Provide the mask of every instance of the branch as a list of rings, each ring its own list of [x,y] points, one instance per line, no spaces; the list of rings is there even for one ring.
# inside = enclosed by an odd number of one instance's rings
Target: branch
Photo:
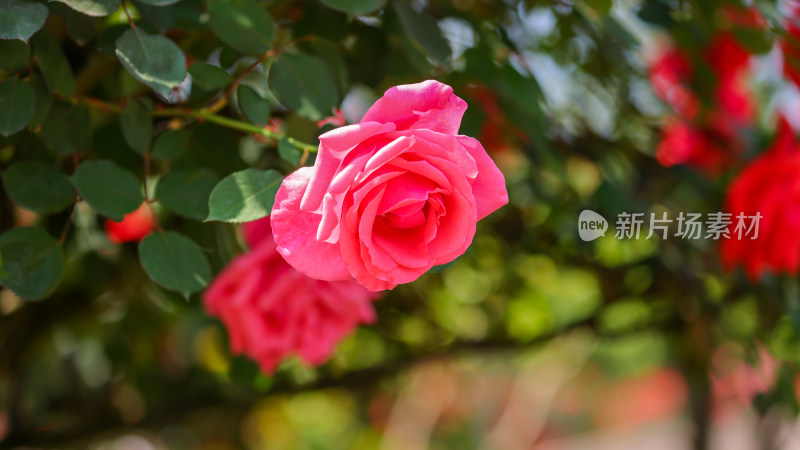
[[[157,429],[170,424],[178,423],[202,410],[224,409],[225,414],[245,415],[266,396],[293,394],[324,389],[341,388],[356,390],[370,389],[384,379],[395,377],[412,366],[429,360],[502,352],[511,352],[529,349],[543,344],[561,335],[581,329],[594,329],[594,319],[589,319],[566,326],[553,332],[525,342],[502,339],[483,341],[457,341],[447,346],[409,355],[382,365],[348,372],[343,375],[325,373],[315,381],[298,385],[290,379],[278,377],[269,391],[263,395],[250,391],[245,397],[237,399],[218,394],[201,397],[168,399],[160,403],[171,406],[150,412],[143,421],[128,426],[114,416],[92,417],[98,421],[80,428],[72,428],[64,432],[43,432],[37,423],[26,429],[14,429],[2,445],[67,446],[85,441],[99,435],[114,435],[134,427],[141,429]],[[633,330],[623,334],[600,334],[601,339],[619,337],[653,328],[652,326]],[[668,330],[681,324],[680,319],[673,322],[658,324]]]

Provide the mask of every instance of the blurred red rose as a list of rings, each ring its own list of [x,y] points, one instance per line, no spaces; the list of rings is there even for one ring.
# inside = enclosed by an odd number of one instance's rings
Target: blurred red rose
[[[750,405],[758,394],[765,393],[774,387],[778,377],[779,362],[771,355],[763,344],[757,343],[758,354],[752,365],[745,361],[732,345],[725,345],[717,349],[712,356],[711,377],[713,400],[712,407],[715,414],[723,414],[728,410],[737,410]]]
[[[694,72],[689,58],[682,52],[675,48],[670,48],[659,55],[652,63],[649,68],[649,79],[657,96],[671,106],[679,116],[690,119],[696,116],[699,110],[699,101],[693,92],[688,88],[687,84]]]
[[[118,244],[129,242],[139,242],[151,233],[157,227],[157,220],[153,214],[152,210],[148,204],[143,203],[137,210],[124,216],[123,220],[118,223],[108,218],[105,223],[105,231],[108,238],[111,242]]]
[[[783,68],[785,76],[796,85],[800,87],[800,23],[797,22],[800,20],[800,5],[794,3],[789,6],[790,10],[788,20],[786,26],[786,34],[781,46],[784,61]]]
[[[737,265],[742,264],[747,275],[752,279],[758,279],[765,271],[797,273],[800,263],[800,235],[796,232],[800,226],[800,147],[788,122],[782,117],[779,122],[777,137],[770,149],[749,163],[730,185],[726,202],[726,211],[732,213],[733,221],[741,213],[747,216],[761,215],[757,239],[751,239],[752,235],[740,238],[732,233],[730,237],[721,241],[721,258],[725,267],[730,270]]]
[[[323,281],[310,278],[291,267],[276,250],[276,245],[271,233],[269,217],[244,225],[244,236],[252,251],[238,256],[218,275],[204,295],[205,307],[209,314],[219,317],[229,334],[232,352],[249,356],[258,362],[263,372],[271,374],[283,359],[293,355],[298,356],[310,365],[319,365],[330,357],[338,343],[361,323],[371,323],[375,317],[371,302],[376,297],[353,280],[335,281]]]

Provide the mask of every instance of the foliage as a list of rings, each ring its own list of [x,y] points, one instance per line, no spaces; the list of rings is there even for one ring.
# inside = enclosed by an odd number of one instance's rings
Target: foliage
[[[656,156],[662,117],[672,107],[655,96],[647,78],[649,51],[656,35],[687,51],[697,69],[690,86],[702,105],[714,104],[716,79],[701,50],[722,27],[761,60],[784,39],[784,16],[773,0],[754,2],[767,23],[760,28],[732,25],[720,19],[720,8],[750,6],[739,0],[533,2],[358,0],[134,0],[121,3],[107,0],[0,0],[0,167],[3,179],[0,218],[0,422],[8,416],[7,444],[62,444],[63,438],[85,439],[114,426],[137,424],[159,430],[165,418],[206,406],[259,412],[270,408],[255,404],[260,397],[339,386],[352,390],[301,397],[276,397],[302,442],[330,449],[326,436],[336,436],[342,448],[359,441],[367,449],[375,440],[360,387],[376,395],[375,381],[393,375],[417,361],[453,354],[527,350],[558,335],[585,329],[591,336],[591,363],[612,376],[639,375],[656,367],[672,367],[688,380],[692,414],[702,440],[708,423],[702,420],[711,397],[709,370],[715,350],[732,341],[746,358],[756,358],[758,341],[782,362],[774,386],[754,400],[761,413],[776,405],[797,410],[793,388],[800,351],[800,309],[796,273],[749,281],[740,271],[721,267],[715,242],[702,240],[615,239],[612,232],[592,242],[579,241],[575,221],[583,208],[610,218],[621,212],[721,212],[730,179],[771,142],[777,97],[786,92],[785,80],[753,80],[759,117],[735,130],[743,149],[721,172],[709,173],[683,165],[663,167]],[[481,223],[470,250],[456,262],[433,270],[414,283],[396,288],[375,304],[379,322],[350,336],[330,363],[314,371],[290,360],[272,378],[260,373],[251,361],[229,355],[222,326],[204,314],[199,296],[217,272],[243,249],[235,224],[268,216],[281,179],[296,168],[313,164],[319,136],[342,116],[353,123],[387,87],[429,79],[447,82],[469,105],[460,133],[479,138],[506,176],[511,203]],[[101,230],[105,219],[119,221],[145,203],[158,216],[158,229],[138,244],[113,245]],[[471,441],[468,424],[440,438],[445,445],[462,448]],[[292,407],[302,400],[331,414],[316,424]]]

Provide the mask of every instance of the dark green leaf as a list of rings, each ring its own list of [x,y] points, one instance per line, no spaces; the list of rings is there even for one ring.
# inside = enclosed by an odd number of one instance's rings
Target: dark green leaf
[[[132,0],[140,14],[142,22],[151,26],[160,31],[166,31],[173,27],[175,23],[175,16],[174,9],[170,7],[162,5],[154,5],[149,2],[144,2],[136,0]]]
[[[271,109],[269,102],[258,94],[255,90],[248,86],[244,85],[240,85],[237,90],[237,98],[239,107],[244,116],[252,123],[258,125],[267,125],[270,119]]]
[[[0,267],[0,283],[8,288],[22,298],[33,300],[41,299],[49,295],[56,287],[63,276],[65,264],[61,244],[47,233],[44,229],[38,227],[13,228],[0,236],[0,258],[2,258],[2,267]]]
[[[449,45],[443,36],[434,18],[427,14],[415,11],[406,1],[393,1],[392,5],[403,28],[408,38],[415,44],[422,48],[430,55],[438,61],[443,62],[450,56],[451,52]]]
[[[262,6],[252,0],[208,0],[209,25],[214,32],[224,42],[235,49],[245,53],[260,55],[270,50],[273,40],[273,29],[272,20]]]
[[[186,61],[185,56],[179,47],[166,37],[159,35],[149,35],[137,27],[126,31],[116,40],[116,54],[122,64],[136,79],[152,88],[164,97],[168,96],[171,89],[183,82],[186,76]]]
[[[5,188],[10,198],[18,205],[26,209],[42,214],[50,214],[58,212],[68,207],[75,199],[75,191],[68,178],[54,166],[35,161],[23,161],[10,166],[3,174]]]
[[[75,91],[75,82],[72,70],[61,48],[60,44],[53,35],[46,30],[42,32],[37,33],[32,42],[35,57],[44,78],[51,90],[59,94],[63,97],[71,97]]]
[[[36,108],[36,96],[34,91],[28,83],[14,78],[8,78],[0,83],[0,135],[8,136],[17,132],[26,127],[34,115]]]
[[[298,166],[301,158],[301,151],[294,145],[289,142],[288,137],[284,136],[278,143],[278,150],[279,154],[282,158],[290,163],[294,166]]]
[[[191,171],[184,171],[178,170],[170,172],[158,182],[155,195],[156,199],[165,207],[182,216],[193,219],[202,220],[208,216],[208,202],[210,194],[219,180],[215,173],[207,169],[198,169]]]
[[[30,58],[30,49],[26,42],[15,40],[0,40],[0,55],[4,55],[0,60],[0,70],[3,70],[13,72],[23,69],[28,65]]]
[[[83,14],[94,17],[101,17],[109,15],[118,9],[120,5],[120,2],[116,0],[49,0],[63,3],[65,4],[74,10]]]
[[[142,267],[152,280],[167,289],[181,292],[186,298],[193,292],[199,291],[207,286],[211,278],[211,270],[207,260],[200,248],[190,239],[180,234],[170,231],[165,231],[151,234],[139,244],[139,256]]]
[[[53,104],[47,117],[41,127],[41,136],[47,145],[62,154],[68,154],[87,151],[91,145],[91,117],[88,107],[82,104],[74,105],[59,102]]]
[[[44,25],[48,15],[48,11],[47,7],[39,3],[14,0],[0,0],[0,40],[16,39],[26,41]]]
[[[233,81],[233,77],[221,68],[202,62],[198,62],[189,67],[189,72],[192,76],[193,83],[206,90],[216,90],[228,85]]]
[[[37,74],[31,75],[30,84],[36,95],[36,110],[29,124],[29,127],[32,131],[41,126],[48,115],[53,104],[53,97],[48,94],[43,81]]]
[[[95,25],[95,18],[75,11],[72,9],[64,6],[60,14],[64,20],[67,28],[67,32],[70,37],[74,41],[80,45],[84,45],[96,36]]]
[[[148,112],[138,101],[130,101],[126,106],[120,118],[123,135],[126,142],[133,150],[142,155],[146,154],[150,147],[153,131],[153,124]]]
[[[322,0],[323,3],[332,8],[354,15],[363,15],[367,13],[375,11],[384,7],[387,0]]]
[[[209,221],[221,221],[238,223],[252,221],[268,216],[273,206],[276,195],[283,178],[281,174],[274,170],[262,171],[254,169],[246,169],[246,170],[234,173],[225,178],[213,189],[209,201]]]
[[[173,160],[183,155],[187,148],[189,139],[191,135],[191,131],[180,129],[175,130],[166,130],[157,137],[153,147],[153,157],[158,159]]]
[[[319,120],[332,114],[333,109],[339,102],[337,89],[330,71],[324,62],[318,58],[306,55],[296,54],[284,54],[277,58],[270,71],[269,80],[270,86],[280,101],[300,115],[312,120]]]
[[[73,176],[73,181],[83,199],[99,213],[117,221],[123,220],[124,216],[138,209],[143,200],[139,182],[134,175],[111,162],[106,160],[94,160],[81,163]]]

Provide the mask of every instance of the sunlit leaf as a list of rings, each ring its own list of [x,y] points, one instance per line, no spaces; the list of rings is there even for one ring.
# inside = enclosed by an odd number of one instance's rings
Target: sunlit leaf
[[[221,221],[238,223],[252,221],[268,216],[272,209],[276,195],[283,178],[279,172],[273,170],[263,171],[251,169],[234,173],[224,179],[213,189],[209,201],[209,212],[208,221]]]

